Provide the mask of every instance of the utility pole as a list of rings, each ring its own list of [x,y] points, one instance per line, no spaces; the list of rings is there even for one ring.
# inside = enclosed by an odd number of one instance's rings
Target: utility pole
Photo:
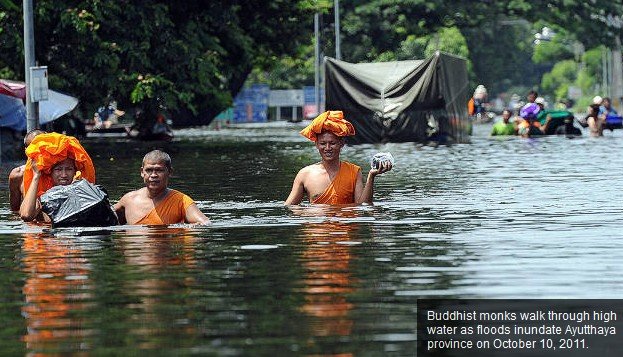
[[[320,23],[320,15],[317,11],[314,16],[314,23],[315,45],[315,75],[314,80],[315,98],[316,114],[320,114],[320,70],[319,66],[320,62]]]
[[[336,58],[337,60],[341,60],[341,51],[340,30],[340,25],[339,4],[339,0],[334,0],[335,25],[335,46]]]
[[[602,48],[602,87],[601,92],[605,94],[606,96],[611,97],[610,95],[608,75],[608,66],[609,66],[608,62],[608,58],[610,51],[606,48]]]
[[[614,105],[621,111],[621,99],[623,96],[623,70],[621,42],[620,36],[617,35],[615,38],[615,46],[612,52],[613,72],[613,77],[612,100]]]
[[[33,13],[33,0],[23,0],[24,24],[24,43],[25,65],[26,100],[27,130],[28,132],[39,127],[38,116],[38,103],[32,101],[30,93],[31,89],[30,68],[35,66],[34,34]]]
[[[619,15],[608,14],[606,17],[606,22],[607,26],[613,28],[614,36],[614,47],[611,52],[612,53],[611,62],[611,74],[612,78],[611,85],[611,103],[617,107],[620,111],[622,109],[621,102],[623,95],[623,71],[621,37],[621,30],[623,27],[623,18]]]

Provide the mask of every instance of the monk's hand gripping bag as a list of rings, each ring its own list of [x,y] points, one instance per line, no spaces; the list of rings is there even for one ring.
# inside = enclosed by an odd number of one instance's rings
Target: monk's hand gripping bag
[[[61,227],[98,227],[118,225],[117,215],[112,211],[106,191],[100,186],[92,184],[84,179],[76,181],[69,185],[63,186],[55,186],[44,193],[41,197],[42,210],[52,219],[52,228]]]

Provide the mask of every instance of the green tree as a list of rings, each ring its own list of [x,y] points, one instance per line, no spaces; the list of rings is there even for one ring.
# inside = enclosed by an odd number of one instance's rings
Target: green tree
[[[541,88],[545,91],[554,94],[557,100],[559,99],[566,98],[568,89],[576,80],[578,73],[578,64],[572,60],[564,60],[566,61],[561,61],[555,64],[551,72],[545,74],[542,79]]]
[[[582,58],[582,62],[584,65],[583,69],[586,73],[586,75],[594,79],[595,83],[601,83],[603,74],[602,69],[603,69],[602,58],[606,49],[604,46],[599,46],[588,50],[583,54]]]
[[[493,19],[479,27],[469,27],[462,29],[467,41],[470,52],[470,58],[473,68],[474,81],[484,85],[489,89],[490,97],[503,92],[517,93],[522,95],[526,92],[525,88],[534,88],[540,81],[541,77],[551,66],[536,65],[532,60],[533,46],[532,25],[524,20],[518,20],[502,17],[497,19]]]
[[[425,49],[424,54],[427,57],[433,55],[437,50],[446,52],[467,58],[469,57],[469,51],[467,45],[466,40],[459,29],[455,27],[451,27],[449,28],[441,28],[436,34],[432,36]]]
[[[401,42],[400,46],[396,52],[396,60],[419,59],[425,57],[425,53],[428,44],[430,40],[430,36],[422,37],[418,37],[414,35],[408,35],[405,40]]]
[[[408,36],[405,40],[400,43],[400,47],[395,51],[388,50],[380,54],[375,61],[388,61],[401,60],[422,59],[431,56],[437,51],[441,51],[468,58],[469,52],[465,37],[463,36],[458,28],[453,27],[451,28],[442,28],[433,34],[425,36],[419,37],[412,35]]]
[[[552,38],[547,41],[541,41],[535,45],[535,51],[533,57],[534,62],[541,63],[551,63],[553,67],[550,73],[543,76],[542,87],[546,94],[550,94],[558,99],[562,99],[566,97],[568,88],[572,85],[580,88],[586,96],[592,96],[599,92],[598,86],[602,80],[602,57],[605,46],[600,46],[584,51],[583,46],[576,40],[574,35],[565,30],[560,28],[556,28],[556,33]],[[573,68],[568,61],[575,60],[576,64],[576,73],[569,73]]]
[[[492,94],[503,92],[510,88],[537,88],[544,74],[550,72],[557,61],[574,59],[579,60],[571,46],[579,40],[587,49],[600,45],[612,46],[616,35],[621,36],[620,15],[623,11],[623,3],[619,1],[603,0],[517,0],[509,1],[495,0],[475,1],[453,0],[373,0],[364,2],[353,0],[340,0],[342,19],[342,59],[352,62],[386,61],[425,57],[427,47],[430,54],[432,46],[430,39],[439,29],[458,28],[467,41],[472,84],[484,83]],[[578,71],[573,80],[555,81],[559,73],[550,74],[545,81],[552,96],[566,96],[566,89],[570,85],[578,85],[582,88],[591,87],[600,82],[601,68],[588,64]],[[322,53],[333,56],[334,52],[333,14],[331,9],[323,16]],[[545,25],[554,28],[559,35],[534,47],[534,34]],[[308,74],[306,84],[313,84],[313,61],[302,71]],[[297,77],[296,84],[306,81],[301,77]],[[288,80],[280,80],[281,86],[288,85]],[[554,86],[550,88],[550,83],[559,83],[562,87]]]
[[[148,103],[200,113],[209,118],[231,103],[250,73],[258,80],[269,81],[279,89],[313,83],[313,12],[322,12],[322,55],[334,56],[334,30],[331,0],[186,1],[182,2],[147,0],[137,3],[128,1],[104,2],[97,0],[37,0],[35,4],[36,53],[40,63],[49,65],[53,86],[80,95],[84,109],[91,110],[109,96],[114,96],[122,103]],[[623,11],[623,2],[607,0],[493,0],[475,1],[453,0],[341,0],[342,58],[351,62],[363,62],[420,57],[435,48],[444,46],[469,55],[476,78],[493,92],[509,86],[536,83],[542,73],[548,70],[560,52],[568,59],[567,50],[553,43],[537,49],[534,59],[550,63],[532,64],[532,24],[554,23],[588,48],[614,44],[614,36],[621,36],[620,15]],[[0,57],[0,73],[23,74],[21,12],[7,5],[0,13],[0,43],[4,44]],[[462,48],[460,37],[464,37],[468,46]],[[437,41],[430,41],[437,32]]]
[[[5,8],[3,9],[18,10],[19,8],[13,1],[9,0],[0,0],[0,9]]]
[[[285,0],[231,1],[218,0],[207,2],[197,0],[180,2],[148,0],[139,2],[120,1],[116,2],[54,0],[35,1],[35,37],[37,60],[49,67],[51,86],[79,96],[82,108],[91,112],[109,97],[115,97],[123,106],[136,105],[148,108],[162,107],[199,113],[208,119],[229,105],[254,67],[261,68],[283,54],[294,54],[300,43],[307,42],[316,4],[310,0],[290,1]],[[0,68],[7,67],[14,73],[23,76],[23,45],[21,37],[21,12],[14,9],[5,9],[0,19],[3,30],[0,34],[3,50],[0,54]]]
[[[555,30],[556,31],[552,38],[544,40],[541,40],[535,43],[532,59],[535,63],[551,63],[561,61],[559,60],[574,59],[574,54],[572,49],[576,40],[563,29],[556,27]]]
[[[300,88],[311,83],[313,84],[314,78],[314,49],[313,45],[303,45],[299,47],[296,55],[289,55],[274,59],[274,63],[270,66],[266,66],[261,68],[256,67],[248,78],[248,82],[253,83],[266,83],[270,85],[271,89],[283,89]]]

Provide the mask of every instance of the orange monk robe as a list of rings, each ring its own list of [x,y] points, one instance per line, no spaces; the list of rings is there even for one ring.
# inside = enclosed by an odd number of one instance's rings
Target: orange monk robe
[[[176,190],[171,190],[164,199],[145,216],[139,220],[136,224],[156,225],[160,225],[180,223],[185,223],[186,209],[195,202],[188,196]]]
[[[81,172],[82,177],[86,179],[91,183],[95,183],[95,168],[89,155],[76,138],[57,133],[47,133],[37,135],[25,150],[28,160],[25,166],[23,180],[24,188],[24,192],[28,191],[34,175],[32,169],[32,161],[36,162],[39,170],[42,174],[38,185],[37,196],[41,195],[53,186],[53,182],[50,174],[53,166],[67,158],[72,158],[75,162],[76,170]]]
[[[340,137],[355,135],[355,129],[351,123],[344,119],[343,112],[341,111],[328,111],[321,114],[317,117],[305,128],[300,133],[302,135],[312,141],[316,142],[316,135],[321,133],[323,131],[328,131]]]
[[[327,188],[324,193],[317,197],[312,203],[315,204],[328,204],[332,205],[343,204],[351,204],[355,203],[355,190],[358,174],[361,169],[359,166],[343,161],[340,164],[340,168],[336,176]]]
[[[475,104],[473,96],[468,102],[468,114],[470,115],[474,115],[475,113]]]

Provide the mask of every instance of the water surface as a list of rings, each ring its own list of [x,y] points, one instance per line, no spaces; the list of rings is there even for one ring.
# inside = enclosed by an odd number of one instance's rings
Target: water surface
[[[0,351],[5,355],[76,353],[123,355],[149,351],[157,355],[264,355],[275,353],[282,355],[414,355],[417,299],[422,297],[491,298],[623,298],[622,194],[623,182],[623,132],[606,133],[605,138],[582,138],[488,139],[489,126],[476,126],[471,144],[432,147],[408,143],[346,147],[342,157],[368,169],[370,156],[379,151],[391,151],[396,159],[395,170],[377,178],[374,206],[327,208],[304,205],[290,209],[282,207],[298,169],[319,160],[313,145],[297,134],[300,126],[281,123],[262,126],[243,126],[216,131],[190,129],[179,132],[174,142],[165,144],[89,139],[83,142],[95,160],[99,183],[107,188],[113,201],[129,190],[140,187],[139,166],[143,154],[157,146],[172,153],[174,170],[171,186],[189,194],[214,223],[209,227],[113,227],[109,229],[60,229],[22,224],[8,209],[6,184],[0,194],[0,282]]]

